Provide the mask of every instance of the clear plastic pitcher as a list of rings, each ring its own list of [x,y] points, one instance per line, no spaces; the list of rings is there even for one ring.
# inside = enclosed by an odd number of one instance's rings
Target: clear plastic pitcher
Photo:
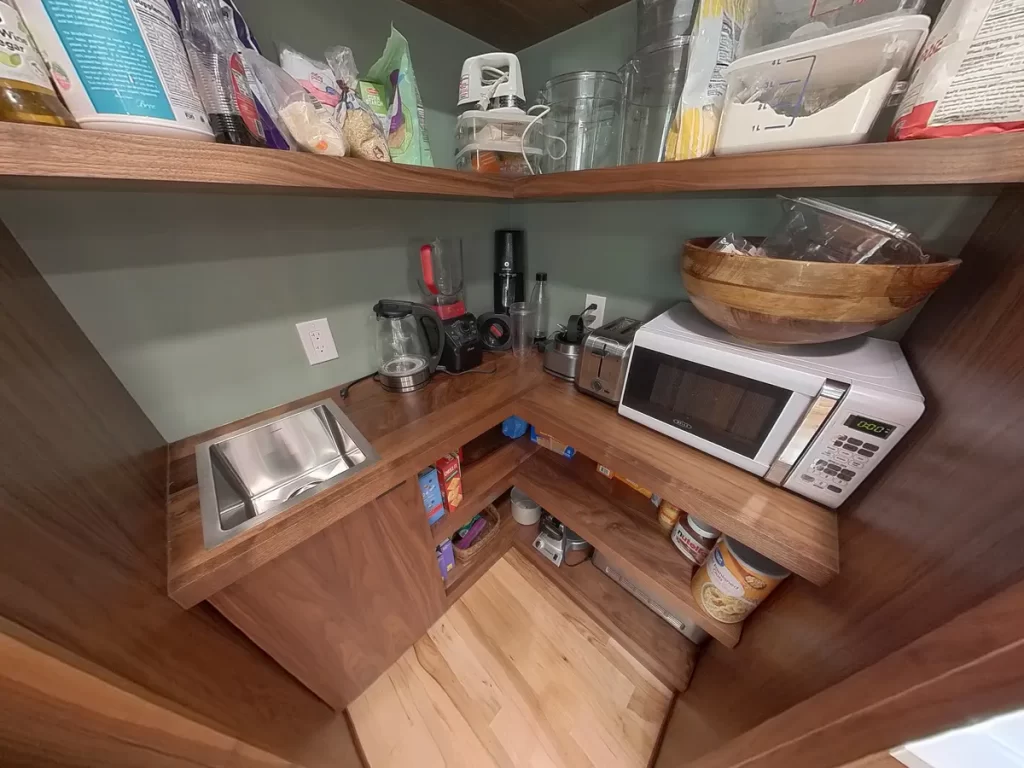
[[[684,85],[688,55],[691,39],[688,35],[670,39],[662,44],[640,52],[629,61],[620,72],[623,81],[622,132],[619,156],[619,163],[623,165],[662,161],[669,128]]]
[[[540,104],[548,105],[551,111],[544,117],[545,153],[542,169],[545,173],[580,170],[613,166],[617,164],[621,123],[620,114],[622,103],[622,81],[616,73],[597,71],[582,71],[562,75],[547,81],[538,98]]]
[[[689,35],[693,26],[695,0],[637,0],[637,27],[636,50],[641,51],[649,47],[658,45],[675,37]]]

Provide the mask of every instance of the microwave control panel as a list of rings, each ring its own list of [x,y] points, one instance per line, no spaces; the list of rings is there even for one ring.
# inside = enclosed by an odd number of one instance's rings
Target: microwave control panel
[[[889,423],[856,414],[848,414],[831,425],[816,438],[812,447],[793,470],[783,486],[835,508],[850,494],[901,438],[905,430],[901,425]]]

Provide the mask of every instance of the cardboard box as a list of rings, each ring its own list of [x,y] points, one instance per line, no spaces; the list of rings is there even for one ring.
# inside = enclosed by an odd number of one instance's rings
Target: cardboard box
[[[432,525],[444,516],[445,510],[442,493],[437,470],[432,467],[418,474],[418,481],[425,510],[428,517],[428,522]]]
[[[436,547],[436,553],[439,569],[443,580],[447,581],[455,566],[454,553],[450,539],[445,539],[441,544]]]
[[[450,513],[457,509],[463,498],[460,458],[457,453],[450,453],[435,462],[439,477],[446,511]]]

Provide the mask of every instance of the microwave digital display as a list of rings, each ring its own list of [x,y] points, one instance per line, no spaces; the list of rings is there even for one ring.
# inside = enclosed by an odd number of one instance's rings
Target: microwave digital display
[[[892,425],[876,420],[857,415],[850,415],[844,423],[846,426],[882,439],[887,439],[897,427]]]
[[[775,425],[792,393],[785,389],[640,347],[635,347],[629,376],[622,402],[628,407],[749,458],[755,457]]]

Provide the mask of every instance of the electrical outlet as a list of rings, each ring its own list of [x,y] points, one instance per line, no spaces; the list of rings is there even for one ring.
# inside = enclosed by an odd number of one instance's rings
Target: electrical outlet
[[[588,294],[587,293],[584,306],[589,306],[596,303],[596,309],[592,310],[586,314],[584,320],[587,328],[592,329],[601,327],[604,323],[606,297]]]
[[[296,325],[300,340],[310,365],[314,365],[336,359],[338,355],[334,340],[327,319],[323,318],[316,320],[298,323]]]

